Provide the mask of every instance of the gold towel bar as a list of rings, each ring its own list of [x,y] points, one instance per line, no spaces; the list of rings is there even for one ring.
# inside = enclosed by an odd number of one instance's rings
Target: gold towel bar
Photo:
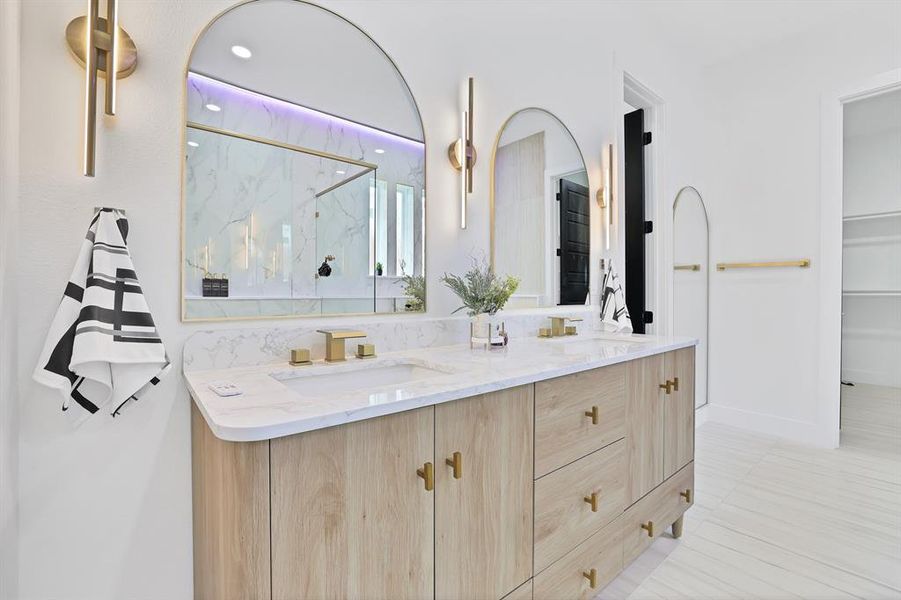
[[[701,271],[701,264],[678,264],[674,266],[674,270],[679,271]]]
[[[806,268],[810,267],[811,262],[810,259],[800,259],[802,260],[790,261],[760,262],[734,263],[717,263],[717,271],[722,271],[727,269],[746,268],[782,267],[793,267]]]

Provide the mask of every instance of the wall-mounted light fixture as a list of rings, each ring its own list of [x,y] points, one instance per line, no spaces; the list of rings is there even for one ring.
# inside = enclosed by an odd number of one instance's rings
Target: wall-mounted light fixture
[[[613,212],[612,208],[613,196],[613,144],[608,144],[606,154],[603,159],[603,163],[602,170],[603,180],[601,188],[597,192],[596,197],[600,208],[606,209],[607,215],[606,221],[607,225],[606,237],[605,242],[607,251],[610,249],[610,241],[613,222]]]
[[[96,132],[97,78],[99,74],[105,77],[105,114],[112,116],[116,114],[116,79],[128,77],[137,67],[137,51],[133,40],[118,24],[118,0],[107,0],[106,18],[99,17],[99,0],[88,0],[88,15],[72,19],[66,29],[67,43],[74,56],[85,68],[85,116],[83,172],[85,176],[94,176]]]
[[[461,136],[449,145],[448,152],[449,159],[453,167],[461,172],[461,194],[460,198],[461,228],[466,229],[466,215],[468,194],[472,193],[472,172],[476,159],[476,153],[473,143],[473,107],[474,85],[473,80],[471,76],[468,80],[468,98],[467,109],[462,112],[461,119]]]

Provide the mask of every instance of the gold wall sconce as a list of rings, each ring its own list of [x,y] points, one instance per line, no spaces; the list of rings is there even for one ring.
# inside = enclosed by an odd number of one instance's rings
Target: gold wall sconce
[[[461,119],[461,136],[448,146],[448,156],[452,166],[461,172],[461,194],[460,199],[461,221],[461,229],[466,229],[467,224],[466,217],[468,195],[472,192],[473,168],[476,161],[476,153],[473,143],[473,109],[474,87],[472,76],[468,80],[468,98],[467,109],[462,112]]]
[[[134,40],[118,25],[118,0],[107,0],[106,18],[99,17],[99,0],[88,0],[88,14],[71,20],[66,29],[66,40],[73,55],[85,69],[85,118],[83,174],[93,178],[95,170],[97,83],[98,75],[105,77],[104,95],[105,99],[105,114],[112,116],[116,115],[116,84],[118,79],[128,77],[137,67],[137,52]]]
[[[611,231],[613,223],[613,212],[612,208],[613,196],[613,145],[608,143],[606,155],[603,159],[602,175],[603,179],[602,185],[596,194],[596,198],[600,208],[607,210],[607,222],[606,249],[610,250],[610,243]]]

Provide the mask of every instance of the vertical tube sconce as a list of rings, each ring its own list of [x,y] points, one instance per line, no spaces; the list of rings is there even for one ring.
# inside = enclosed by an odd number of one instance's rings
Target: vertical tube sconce
[[[135,70],[137,63],[137,50],[132,38],[118,26],[118,0],[107,0],[106,18],[99,17],[99,0],[88,0],[87,16],[74,18],[66,27],[66,39],[72,54],[85,67],[84,146],[83,171],[85,176],[95,176],[97,81],[98,75],[105,76],[104,95],[104,113],[113,117],[116,113],[116,84],[118,79],[127,77]]]
[[[601,189],[597,192],[597,200],[600,208],[605,209],[607,213],[606,224],[606,234],[605,239],[606,249],[610,250],[610,241],[613,222],[613,145],[608,143],[606,155],[603,161],[603,181]]]
[[[461,171],[461,188],[460,192],[461,228],[465,229],[467,225],[466,218],[468,194],[472,193],[473,169],[476,159],[476,152],[473,145],[473,117],[474,85],[473,80],[471,76],[468,80],[468,94],[467,109],[462,112],[461,119],[461,133],[460,138],[451,143],[448,149],[449,160],[454,168]]]

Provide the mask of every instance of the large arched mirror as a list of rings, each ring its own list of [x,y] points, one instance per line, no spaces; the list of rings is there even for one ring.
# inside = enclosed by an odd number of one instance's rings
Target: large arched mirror
[[[520,287],[508,303],[509,308],[529,308],[562,305],[582,305],[587,301],[589,286],[590,216],[588,177],[582,154],[571,133],[555,115],[541,108],[527,108],[514,113],[502,126],[495,144],[492,167],[491,214],[491,260],[496,272],[520,277]]]
[[[214,20],[197,40],[187,68],[182,268],[183,316],[185,320],[424,311],[425,221],[425,148],[422,121],[410,90],[394,63],[368,35],[341,16],[315,5],[298,0],[257,0],[237,5]]]
[[[696,352],[696,393],[695,402],[697,407],[705,405],[708,400],[709,309],[709,223],[703,199],[694,187],[686,186],[676,196],[673,209],[674,231],[673,318],[674,334],[693,337],[699,340]]]

